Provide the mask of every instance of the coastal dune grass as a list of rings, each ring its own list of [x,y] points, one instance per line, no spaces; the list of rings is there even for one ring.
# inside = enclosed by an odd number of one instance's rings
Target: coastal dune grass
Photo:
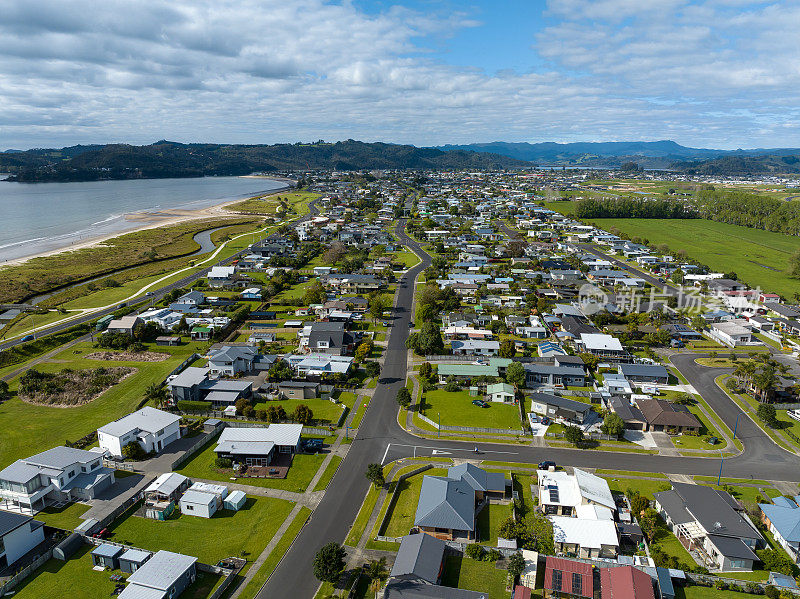
[[[197,233],[222,226],[226,224],[241,225],[248,222],[255,223],[255,219],[208,219],[196,220],[124,234],[92,247],[31,259],[22,264],[7,267],[0,269],[3,283],[0,287],[0,302],[12,303],[19,302],[26,298],[86,279],[111,273],[129,267],[154,261],[184,256],[198,250],[200,246],[192,239]]]

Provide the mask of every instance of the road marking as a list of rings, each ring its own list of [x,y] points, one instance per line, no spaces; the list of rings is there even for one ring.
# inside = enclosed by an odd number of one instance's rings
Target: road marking
[[[446,453],[440,448],[432,446],[421,446],[405,444],[389,444],[401,447],[407,447],[415,449],[428,449],[432,450],[432,454],[435,452]],[[519,455],[520,452],[499,451],[493,450],[480,450],[480,453],[490,453],[514,455]],[[474,449],[469,449],[447,448],[453,451],[462,451],[470,453],[474,453]],[[387,451],[388,453],[388,446]]]
[[[441,451],[443,450],[438,450],[434,449],[432,452],[432,455],[451,455],[451,452]]]
[[[389,450],[392,444],[390,444],[392,443],[388,444],[386,450],[382,459],[381,464],[382,465],[384,464]]]

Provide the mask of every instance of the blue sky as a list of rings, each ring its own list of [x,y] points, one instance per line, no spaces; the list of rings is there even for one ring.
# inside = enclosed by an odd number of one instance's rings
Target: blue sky
[[[690,147],[800,147],[800,3],[763,0],[511,0],[503,1],[397,0],[137,0],[134,12],[128,0],[6,0],[0,26],[0,149],[110,142],[149,143],[159,139],[238,143],[268,143],[347,138],[427,145],[495,141],[594,141],[671,139]]]

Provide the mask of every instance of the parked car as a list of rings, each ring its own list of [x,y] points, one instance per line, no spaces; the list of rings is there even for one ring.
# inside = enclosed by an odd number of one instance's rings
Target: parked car
[[[30,334],[31,335],[27,335],[21,339],[21,342],[25,342],[34,340],[34,335]]]
[[[542,417],[541,422],[541,423],[545,425],[549,425],[551,422],[549,418],[547,417]]]
[[[324,445],[322,439],[316,438],[312,438],[308,439],[303,439],[302,445],[305,451],[314,453],[318,452],[322,450]]]
[[[557,464],[553,461],[545,460],[547,461],[543,461],[538,464],[538,469],[541,470],[549,470],[550,468],[555,469]]]
[[[800,410],[796,409],[792,410],[788,410],[787,412],[787,416],[795,420],[800,421]]]
[[[715,445],[719,443],[719,439],[717,437],[713,436],[708,439],[708,443],[712,445]]]
[[[479,407],[484,408],[488,408],[489,404],[486,402],[482,400],[477,399],[472,401],[472,404]]]

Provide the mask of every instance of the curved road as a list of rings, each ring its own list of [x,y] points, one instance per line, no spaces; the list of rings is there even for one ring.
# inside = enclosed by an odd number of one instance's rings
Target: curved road
[[[247,247],[231,256],[172,283],[152,291],[138,296],[125,302],[130,306],[150,299],[157,301],[174,289],[184,287],[207,275],[212,266],[228,264],[246,252]],[[112,313],[118,309],[116,305],[111,307],[78,317],[62,323],[55,324],[41,331],[37,331],[37,339],[52,334],[60,332],[77,325],[92,321]],[[312,200],[309,204],[309,213],[290,222],[296,225],[318,214],[316,206],[316,200]],[[13,347],[22,343],[22,338],[17,338],[0,344],[0,351]],[[197,234],[195,238],[199,235],[208,234],[208,243],[210,244],[210,235],[215,229]],[[196,239],[202,246],[205,241]]]
[[[313,557],[319,548],[330,541],[343,542],[356,517],[369,485],[364,474],[369,463],[383,463],[412,455],[427,456],[436,452],[458,458],[474,458],[473,443],[419,438],[405,431],[397,422],[396,392],[404,385],[407,371],[407,353],[405,341],[409,333],[410,310],[413,303],[413,286],[417,275],[430,265],[431,260],[417,242],[405,236],[403,219],[396,229],[397,236],[423,258],[400,279],[395,320],[390,334],[381,378],[354,441],[310,519],[257,596],[261,599],[294,599],[298,597],[313,597],[319,585],[313,574]],[[614,469],[675,474],[717,475],[720,465],[718,458],[671,457],[643,454],[477,443],[481,458],[534,464],[547,458],[559,464],[591,468],[601,466]],[[739,419],[737,434],[746,448],[740,455],[724,460],[724,476],[796,481],[800,478],[800,458],[780,449],[746,415]],[[732,430],[739,408],[716,385],[713,379],[725,369],[708,369],[695,364],[691,355],[673,356],[674,363]]]

